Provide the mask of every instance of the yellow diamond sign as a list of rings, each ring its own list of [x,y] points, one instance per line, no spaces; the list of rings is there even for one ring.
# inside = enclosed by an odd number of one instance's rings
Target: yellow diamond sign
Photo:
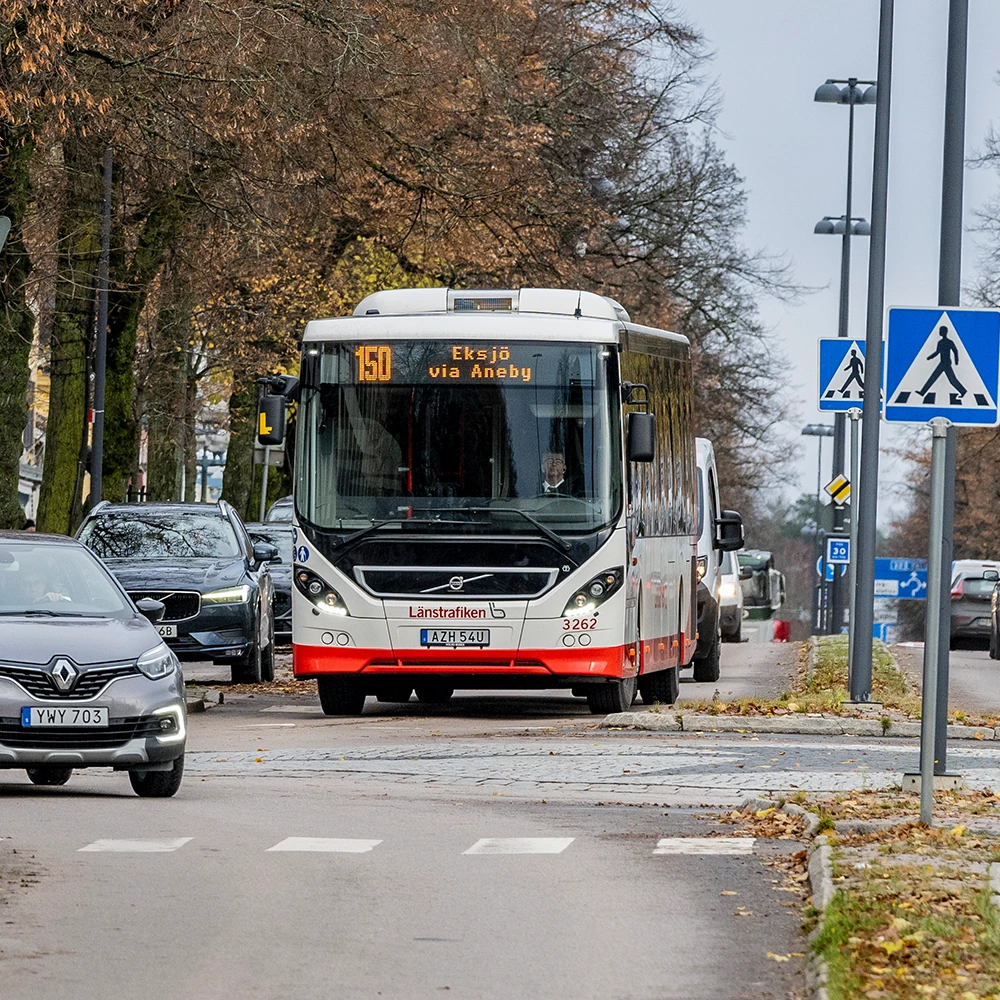
[[[851,492],[851,486],[849,480],[842,475],[837,475],[830,483],[825,486],[825,490],[837,505],[842,505],[846,503],[850,496]]]

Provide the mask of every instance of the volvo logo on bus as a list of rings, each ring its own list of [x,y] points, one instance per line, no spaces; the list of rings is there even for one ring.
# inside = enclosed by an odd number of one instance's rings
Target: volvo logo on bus
[[[464,586],[464,578],[461,576],[453,576],[449,581],[448,586],[451,591],[457,592],[462,590]]]

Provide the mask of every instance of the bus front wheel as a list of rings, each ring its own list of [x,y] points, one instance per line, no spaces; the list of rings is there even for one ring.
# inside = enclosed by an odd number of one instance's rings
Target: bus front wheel
[[[362,715],[366,697],[365,691],[354,678],[334,677],[320,677],[317,682],[320,703],[324,714],[329,716],[344,715]]]
[[[587,699],[589,708],[592,714],[607,714],[625,712],[630,709],[637,693],[637,679],[635,675],[608,683],[589,685],[587,692]]]

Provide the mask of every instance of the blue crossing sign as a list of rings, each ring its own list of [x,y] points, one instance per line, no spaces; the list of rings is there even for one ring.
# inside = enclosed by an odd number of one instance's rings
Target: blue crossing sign
[[[915,600],[925,600],[927,588],[927,567],[926,560],[905,558],[875,558],[875,596]]]
[[[854,407],[862,408],[864,395],[865,341],[846,338],[825,338],[819,340],[819,410],[824,411],[846,411]]]
[[[936,417],[943,417],[958,425],[993,426],[1000,422],[1000,310],[947,308],[890,308],[888,315],[884,417],[887,421],[924,423]]]
[[[850,563],[850,538],[846,537],[828,536],[826,542],[826,562],[830,565],[845,565]]]

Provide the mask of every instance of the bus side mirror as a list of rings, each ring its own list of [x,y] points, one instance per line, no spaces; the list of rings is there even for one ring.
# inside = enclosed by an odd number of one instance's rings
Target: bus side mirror
[[[744,546],[744,535],[742,517],[738,512],[724,509],[716,520],[716,545],[722,551],[737,551]]]
[[[645,412],[632,412],[627,415],[627,457],[630,462],[650,462],[654,460],[655,454],[655,415]]]
[[[258,408],[258,441],[261,445],[268,446],[280,445],[284,442],[286,423],[286,399],[284,395],[268,394],[260,397]]]

